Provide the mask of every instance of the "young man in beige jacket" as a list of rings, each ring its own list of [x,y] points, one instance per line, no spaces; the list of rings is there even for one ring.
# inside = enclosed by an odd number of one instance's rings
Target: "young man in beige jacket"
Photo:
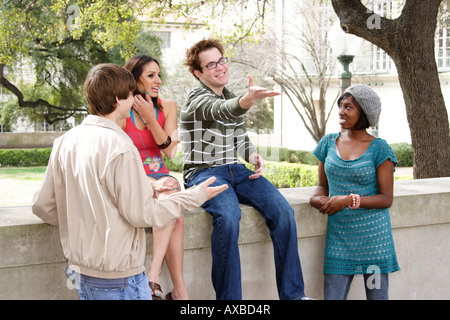
[[[76,272],[77,288],[81,299],[151,299],[151,293],[144,270],[146,238],[144,227],[162,226],[173,219],[179,218],[183,210],[192,210],[226,189],[226,186],[209,187],[214,178],[186,191],[179,192],[163,200],[154,199],[152,186],[145,174],[139,154],[129,137],[117,124],[129,116],[134,99],[132,93],[135,89],[135,81],[130,72],[119,66],[111,64],[101,64],[91,69],[85,82],[84,92],[91,114],[78,126],[70,130],[63,136],[55,140],[43,183],[33,199],[32,208],[34,213],[47,223],[59,227],[62,247],[69,266],[68,275]]]

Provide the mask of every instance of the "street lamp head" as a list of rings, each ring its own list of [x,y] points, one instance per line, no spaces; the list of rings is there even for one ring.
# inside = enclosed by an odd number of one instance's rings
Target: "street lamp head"
[[[349,66],[353,59],[359,49],[361,42],[361,38],[357,37],[354,35],[345,33],[342,29],[340,24],[338,20],[331,28],[329,34],[329,39],[331,47],[334,53],[339,61],[342,65],[344,71],[340,74],[341,84],[341,89],[340,87],[341,94],[348,87],[351,85],[351,81],[352,75],[349,70]]]
[[[331,28],[329,32],[329,38],[330,44],[334,54],[337,56],[355,56],[358,51],[361,44],[361,38],[358,37],[352,34],[347,33],[342,30],[341,26],[338,20]]]

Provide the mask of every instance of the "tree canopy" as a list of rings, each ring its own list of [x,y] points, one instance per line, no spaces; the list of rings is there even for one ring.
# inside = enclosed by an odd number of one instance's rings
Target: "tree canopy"
[[[123,65],[125,60],[138,53],[148,53],[158,58],[161,54],[161,40],[147,28],[153,23],[160,23],[169,19],[182,20],[186,27],[201,21],[210,27],[218,34],[227,35],[235,41],[241,41],[257,30],[258,24],[269,8],[266,4],[269,0],[260,1],[250,10],[246,8],[247,0],[220,1],[208,0],[197,1],[149,0],[122,1],[118,0],[93,0],[87,1],[45,0],[39,1],[5,0],[0,5],[0,12],[2,16],[0,23],[0,73],[1,85],[16,96],[20,110],[4,107],[2,113],[10,115],[15,113],[26,114],[32,120],[44,119],[50,124],[63,120],[86,110],[83,106],[82,86],[88,71],[93,65],[104,62],[111,62]],[[12,79],[15,67],[21,63],[33,66],[35,78],[32,84],[25,83],[19,78]],[[231,25],[223,25],[219,28],[208,24],[211,17],[224,21],[234,21]],[[231,11],[231,7],[241,9]],[[241,16],[234,13],[240,12]]]

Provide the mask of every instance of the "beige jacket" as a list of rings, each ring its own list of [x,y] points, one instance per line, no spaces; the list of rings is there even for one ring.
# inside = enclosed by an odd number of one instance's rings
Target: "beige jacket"
[[[153,190],[144,170],[138,152],[125,132],[114,122],[103,117],[89,115],[80,126],[72,129],[55,141],[43,182],[33,199],[32,212],[48,223],[59,227],[62,247],[69,264],[83,274],[103,278],[120,278],[139,274],[145,270],[144,265],[146,246],[145,227],[162,226],[174,218],[178,218],[183,210],[193,210],[207,200],[207,195],[203,188],[197,187],[175,194],[163,200],[153,200]]]

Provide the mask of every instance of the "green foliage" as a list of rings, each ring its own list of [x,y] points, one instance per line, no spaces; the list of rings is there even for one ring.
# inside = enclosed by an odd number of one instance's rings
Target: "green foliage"
[[[178,152],[175,157],[171,158],[173,159],[168,159],[163,153],[163,160],[166,166],[166,167],[169,171],[182,172],[183,170],[182,157],[182,153],[180,152]]]
[[[20,103],[21,111],[20,115],[28,117],[32,121],[43,121],[52,124],[87,112],[82,92],[83,83],[88,71],[93,66],[99,63],[110,62],[121,65],[134,54],[141,53],[150,54],[156,58],[161,58],[161,40],[155,34],[148,31],[153,23],[164,23],[166,19],[183,22],[185,26],[198,24],[204,13],[208,11],[207,16],[219,16],[225,18],[231,14],[235,20],[232,25],[226,27],[225,34],[230,35],[229,28],[235,29],[236,35],[242,40],[251,36],[253,30],[258,30],[256,21],[264,21],[263,16],[270,9],[269,0],[258,1],[256,7],[248,7],[250,0],[217,1],[213,0],[198,1],[194,0],[183,1],[161,0],[114,1],[106,0],[85,1],[77,0],[51,0],[33,1],[10,0],[0,2],[0,69],[7,80],[14,78],[14,69],[17,64],[29,65],[33,69],[30,83],[24,83],[31,77],[18,74],[15,82],[10,81],[9,89],[19,98],[23,94],[24,102]],[[13,115],[19,117],[19,113],[11,113],[8,117],[5,110],[1,121],[6,124],[14,122]],[[214,29],[218,35],[224,28],[220,22]],[[223,10],[238,7],[238,11]]]
[[[393,143],[395,144],[390,144],[390,145],[393,150],[395,155],[398,162],[398,167],[412,167],[413,165],[413,150],[411,145],[407,143]]]
[[[317,166],[282,162],[274,162],[266,161],[265,164],[264,176],[273,184],[278,188],[290,188],[299,187],[316,186],[318,182],[318,175]],[[253,170],[255,166],[248,164],[245,165],[250,169]]]
[[[265,159],[270,161],[279,162],[285,162],[302,164],[317,165],[317,159],[312,153],[308,151],[296,150],[292,150],[285,148],[281,148],[267,147],[257,146],[258,153]]]
[[[48,162],[52,149],[53,148],[44,148],[40,149],[0,149],[0,167],[28,167],[47,166]]]
[[[301,187],[316,186],[318,182],[318,172],[317,165],[308,165],[296,163],[265,161],[265,165],[264,176],[273,184],[278,188],[288,188]],[[45,167],[48,163],[52,148],[44,148],[42,149],[8,149],[0,150],[0,167]],[[175,157],[170,160],[163,155],[163,158],[169,171],[176,172],[182,172],[182,155],[180,151]],[[401,180],[410,179],[413,177],[407,176],[396,176],[394,180]],[[254,166],[245,162],[245,164],[250,170],[254,170]]]
[[[152,32],[143,30],[141,21],[135,18],[133,5],[127,1],[97,1],[93,2],[60,0],[54,1],[47,0],[28,2],[17,0],[0,2],[0,13],[3,17],[0,21],[0,62],[4,78],[14,87],[14,95],[10,95],[0,112],[0,123],[12,126],[20,116],[27,118],[30,122],[40,122],[45,119],[47,123],[51,124],[87,113],[83,92],[84,81],[89,70],[96,64],[109,62],[123,65],[128,57],[136,53],[151,54],[157,58],[161,57],[161,39]],[[17,108],[17,98],[22,94],[25,102],[21,104],[21,108]],[[44,100],[47,104],[37,103]],[[8,69],[2,69],[4,64]],[[4,89],[4,94],[9,91]]]

